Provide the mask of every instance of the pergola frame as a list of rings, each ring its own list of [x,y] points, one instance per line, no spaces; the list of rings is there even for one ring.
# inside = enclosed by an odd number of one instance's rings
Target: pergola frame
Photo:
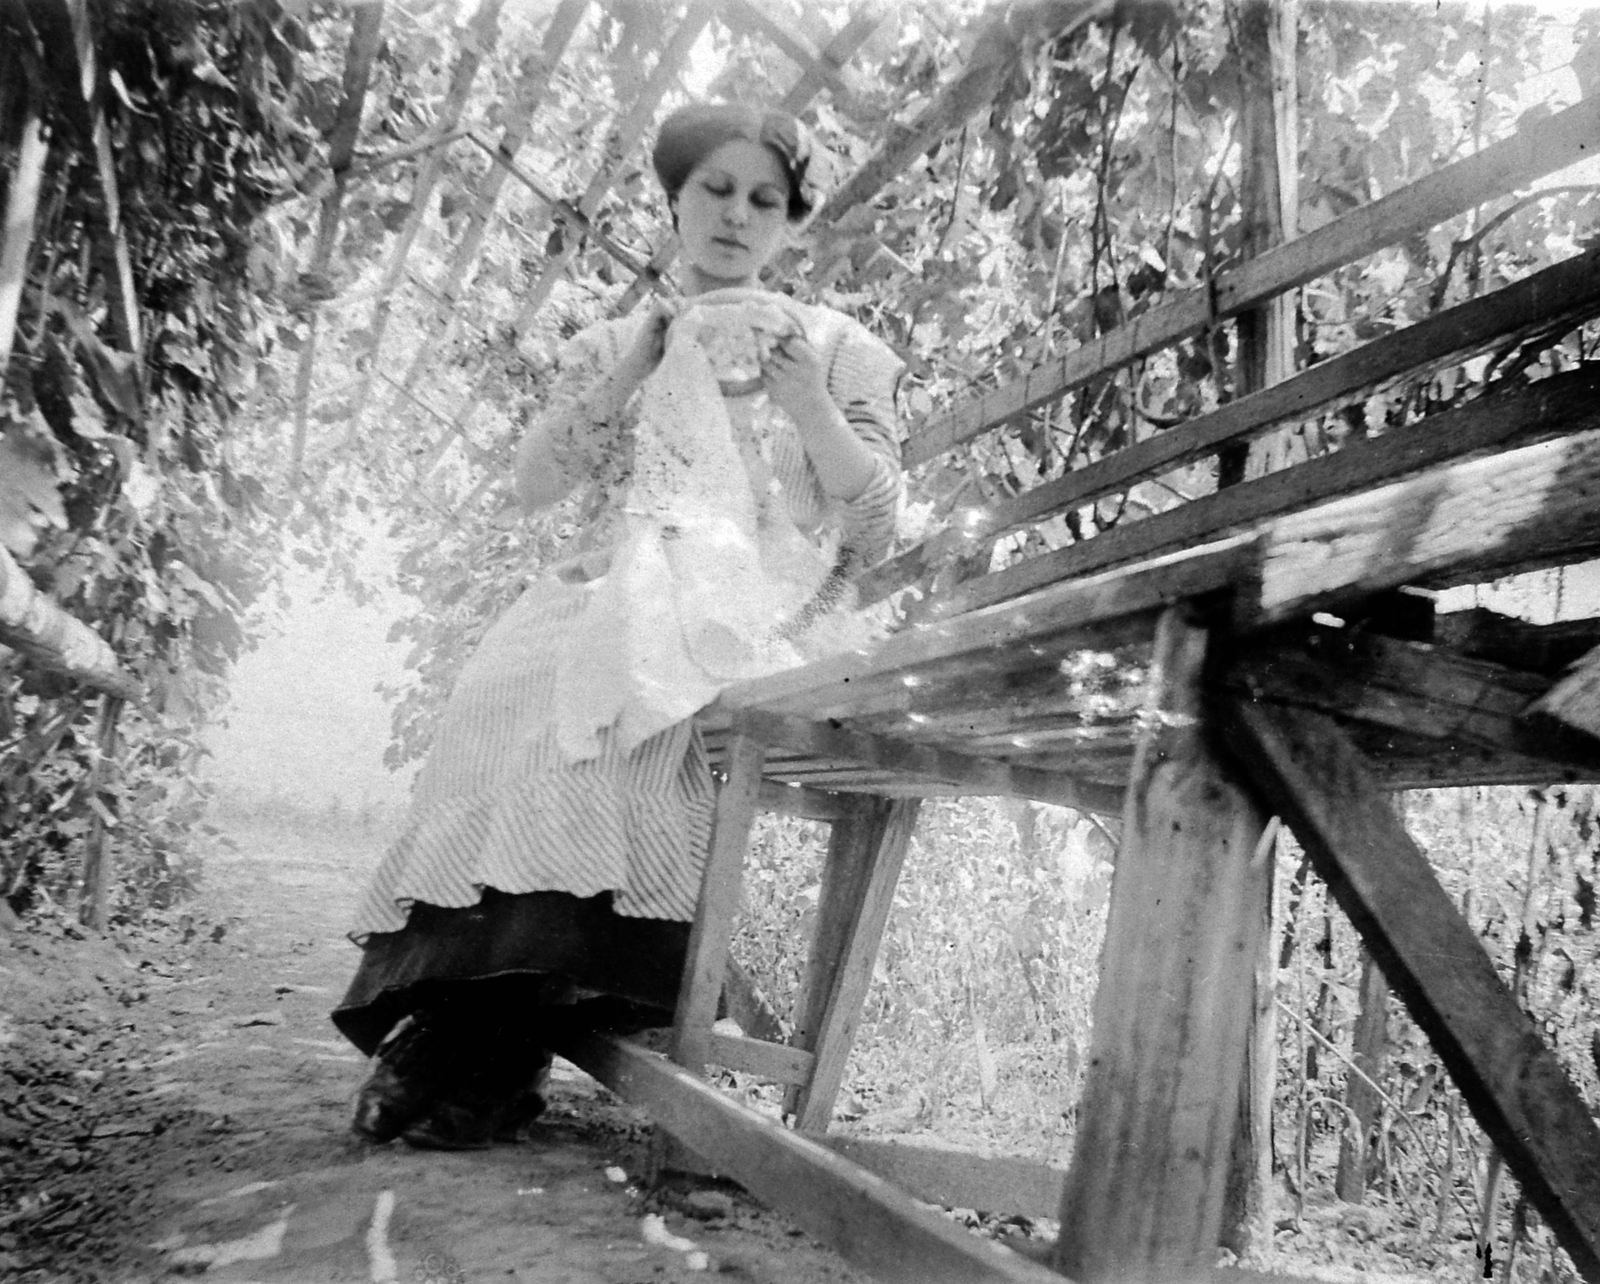
[[[1600,387],[1589,369],[1502,390],[1384,437],[1280,468],[1252,468],[1243,451],[1375,390],[1508,345],[1548,343],[1600,313],[1600,250],[1587,253],[1303,372],[1286,367],[1282,299],[1306,282],[1570,164],[1591,149],[1600,119],[1593,97],[1299,238],[1292,227],[1292,137],[1282,10],[1256,6],[1240,52],[1260,88],[1246,130],[1252,256],[1213,281],[919,427],[904,450],[908,467],[926,462],[1158,349],[1238,317],[1245,354],[1244,396],[993,509],[979,536],[1019,530],[1187,463],[1217,457],[1226,489],[1124,528],[956,585],[924,603],[921,623],[872,648],[731,687],[699,720],[724,777],[668,1058],[615,1038],[576,1041],[563,1053],[652,1115],[701,1164],[736,1179],[849,1259],[885,1280],[1185,1280],[1250,1278],[1211,1267],[1242,1094],[1274,814],[1291,827],[1536,1208],[1587,1280],[1600,1283],[1600,1128],[1392,810],[1385,793],[1401,787],[1600,779],[1596,682],[1600,619],[1542,632],[1482,613],[1450,618],[1413,593],[1600,554]],[[1124,817],[1080,1136],[1070,1172],[825,1136],[921,797],[953,794],[1027,797]],[[460,325],[465,284],[507,179],[533,190],[572,228],[593,234],[595,216],[707,23],[774,41],[801,69],[782,101],[794,111],[834,87],[881,15],[866,4],[819,49],[744,0],[695,0],[613,129],[604,161],[575,199],[544,191],[516,160],[552,74],[592,6],[562,0],[495,142],[473,137],[458,124],[502,7],[485,0],[428,140],[408,212],[372,301],[372,350],[356,387],[337,390],[353,434],[385,382],[390,416],[415,409],[439,421],[413,486],[460,440],[490,474],[497,462],[466,436],[477,401],[451,414],[418,391]],[[713,1030],[753,816],[765,806],[832,824],[810,958],[788,1046]],[[962,72],[846,182],[820,214],[835,220],[984,108],[1015,42],[1104,17],[1103,0],[1035,0],[997,11]],[[384,14],[382,2],[357,4],[310,275],[329,266]],[[447,147],[484,147],[494,158],[442,280],[419,284],[407,261]],[[38,656],[120,696],[135,694],[101,654],[25,592],[19,571],[0,560],[0,638],[55,638]],[[1115,647],[1139,652],[1151,674],[1141,707],[1093,727],[1073,705],[1057,666],[1076,651]],[[962,1234],[910,1196],[1061,1216],[1063,1236],[1048,1265]],[[866,574],[868,598],[920,584],[972,544],[972,530],[942,533]],[[738,1107],[700,1081],[707,1064],[739,1068],[785,1085],[792,1128]],[[397,379],[383,373],[385,331],[399,291],[414,285],[433,301],[433,321]],[[312,307],[296,381],[291,459],[297,472],[311,444],[318,311]],[[660,284],[674,247],[660,244],[646,261],[593,237],[634,275],[623,307]],[[546,264],[517,321],[522,330],[571,261],[566,247]],[[121,256],[114,186],[106,192],[105,252]],[[138,315],[124,305],[119,322],[136,343]],[[0,288],[11,279],[11,239],[0,256]]]

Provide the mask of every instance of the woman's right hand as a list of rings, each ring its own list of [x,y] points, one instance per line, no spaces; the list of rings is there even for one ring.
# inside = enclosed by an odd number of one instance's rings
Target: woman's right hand
[[[664,356],[668,331],[678,312],[677,303],[656,294],[651,299],[637,337],[622,362],[622,368],[630,382],[636,385],[641,383],[653,373]]]

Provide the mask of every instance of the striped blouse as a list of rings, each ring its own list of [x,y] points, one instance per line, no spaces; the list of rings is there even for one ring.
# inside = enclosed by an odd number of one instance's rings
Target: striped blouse
[[[623,916],[692,920],[715,795],[706,755],[694,723],[686,718],[635,743],[621,719],[598,732],[593,751],[576,759],[556,741],[562,698],[560,673],[576,636],[589,646],[598,621],[585,615],[608,568],[608,545],[629,471],[628,416],[609,439],[582,441],[589,480],[582,502],[586,531],[571,559],[534,577],[520,599],[491,627],[457,681],[414,789],[407,824],[381,863],[358,911],[352,937],[400,930],[412,902],[455,907],[473,906],[486,886],[512,893],[552,890],[585,897],[611,891],[613,910]],[[900,360],[857,322],[827,308],[805,307],[806,332],[824,357],[830,390],[848,422],[876,457],[873,478],[862,494],[845,503],[824,493],[792,423],[757,397],[729,404],[730,417],[748,427],[754,414],[763,463],[780,485],[795,526],[825,546],[869,562],[889,550],[903,493],[894,402]],[[642,319],[633,317],[592,326],[568,342],[544,414],[545,429],[568,427],[577,398],[627,352]]]

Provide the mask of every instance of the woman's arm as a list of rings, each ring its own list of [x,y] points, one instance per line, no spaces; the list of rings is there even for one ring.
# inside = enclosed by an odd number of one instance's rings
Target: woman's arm
[[[592,345],[564,357],[561,380],[545,410],[531,423],[518,448],[514,464],[514,491],[525,510],[532,512],[548,507],[569,495],[580,482],[597,473],[609,452],[623,449],[628,403],[662,358],[666,330],[672,318],[671,307],[657,300],[629,351],[607,371],[599,368],[606,363]]]
[[[860,497],[881,471],[879,457],[857,432],[828,388],[828,369],[819,351],[802,335],[790,335],[774,345],[763,370],[769,394],[793,419],[808,457],[826,494],[847,503]]]

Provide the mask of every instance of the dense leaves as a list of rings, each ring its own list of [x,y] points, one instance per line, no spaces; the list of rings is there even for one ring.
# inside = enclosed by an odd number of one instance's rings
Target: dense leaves
[[[277,525],[254,447],[234,429],[256,354],[259,311],[251,268],[255,222],[311,152],[314,135],[292,115],[297,29],[271,1],[255,5],[136,4],[84,8],[76,32],[69,5],[10,5],[0,10],[1,138],[11,161],[30,113],[43,125],[48,152],[13,351],[0,401],[0,447],[8,466],[0,498],[0,535],[42,590],[104,635],[149,693],[147,705],[124,716],[118,742],[97,724],[87,697],[10,659],[0,661],[0,892],[20,910],[36,895],[62,892],[93,825],[108,826],[136,885],[171,883],[200,799],[188,778],[199,752],[196,736],[228,666],[246,642],[247,610],[271,577]],[[132,322],[118,283],[124,265],[135,291]],[[105,171],[95,143],[103,128]]]
[[[350,170],[337,188],[325,161],[343,101],[349,10],[289,1],[189,2],[88,7],[141,334],[137,353],[119,328],[114,257],[66,5],[1,7],[0,143],[12,157],[31,102],[49,126],[49,168],[0,418],[0,536],[55,598],[103,631],[153,693],[149,708],[129,715],[115,770],[98,772],[93,703],[8,661],[0,665],[0,895],[55,894],[106,817],[147,883],[171,885],[198,799],[185,780],[200,723],[284,547],[357,586],[351,542],[369,520],[389,523],[417,609],[394,626],[417,676],[395,699],[394,764],[422,756],[445,692],[484,628],[583,521],[575,506],[529,522],[510,503],[508,465],[521,424],[538,409],[561,341],[637,299],[633,281],[668,226],[641,144],[615,140],[687,6],[629,1],[590,6],[555,69],[540,54],[553,3],[509,5],[488,25],[472,3],[390,3]],[[912,425],[1205,283],[1242,253],[1239,12],[1222,0],[1124,6],[1105,24],[1020,45],[995,100],[860,207],[809,233],[776,284],[859,316],[905,357],[904,411]],[[869,1010],[858,1113],[1042,1118],[1024,1082],[1072,1087],[1083,1048],[1110,838],[1086,822],[1024,810],[939,807],[927,816]],[[1523,9],[1306,2],[1299,30],[1299,225],[1306,231],[1483,146],[1600,83],[1600,23]],[[1413,817],[1492,948],[1552,1030],[1573,1074],[1593,1092],[1594,804],[1576,792],[1538,802],[1472,795],[1507,835],[1545,806],[1550,854],[1529,878],[1516,850],[1465,857],[1442,835],[1459,799],[1415,803]],[[1596,202],[1586,179],[1570,177],[1484,206],[1309,284],[1297,295],[1297,355],[1317,363],[1574,253],[1593,239]],[[1234,330],[1221,324],[929,465],[913,478],[906,539],[1181,422],[1236,394]],[[1344,1064],[1317,1039],[1348,1049],[1359,963],[1350,933],[1290,871],[1283,1001],[1288,1005],[1277,1153],[1306,1226],[1313,1181],[1344,1126]],[[1486,1157],[1413,1030],[1404,1026],[1381,1081],[1386,1095],[1372,1177],[1407,1253],[1435,1253],[1483,1197]],[[804,115],[833,184],[866,162],[890,126],[913,121],[961,66],[992,13],[977,0],[897,6]],[[1531,379],[1592,355],[1594,335],[1580,331],[1478,358],[1303,427],[1309,449],[1393,427],[1505,379]],[[793,937],[815,893],[800,826],[778,826],[757,850],[744,948],[778,998],[796,982]],[[655,114],[695,93],[774,99],[800,71],[765,37],[712,24]],[[1081,538],[1215,487],[1209,463],[1184,469],[973,552],[958,574]],[[851,16],[844,0],[769,0],[770,15],[820,46]],[[464,109],[437,138],[467,49],[480,61]],[[328,201],[339,200],[340,234],[311,271]],[[932,1091],[903,1075],[905,1047],[934,1070]],[[489,154],[506,130],[519,132],[514,174]]]

